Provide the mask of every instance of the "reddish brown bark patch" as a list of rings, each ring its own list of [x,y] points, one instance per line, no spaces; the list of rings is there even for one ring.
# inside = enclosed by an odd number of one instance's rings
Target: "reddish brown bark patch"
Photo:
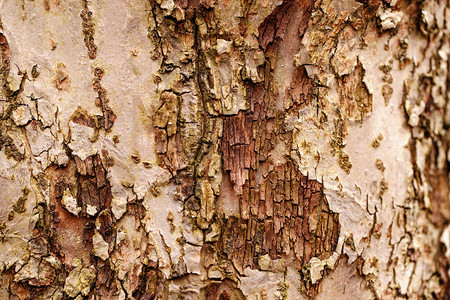
[[[71,118],[71,121],[77,124],[92,128],[96,128],[96,121],[94,117],[90,116],[88,112],[87,111],[82,109],[83,108],[78,108],[74,113]]]
[[[180,8],[189,10],[193,10],[199,7],[202,2],[205,2],[202,0],[174,0],[175,4],[179,6]]]
[[[150,300],[157,299],[164,299],[167,297],[167,293],[164,276],[161,271],[156,268],[156,263],[150,262],[148,266],[144,266],[141,274],[139,278],[139,284],[136,289],[133,293],[133,297],[136,299]]]
[[[74,258],[78,258],[88,260],[89,258],[90,247],[83,242],[84,238],[85,218],[78,217],[71,214],[62,206],[61,201],[65,190],[76,185],[76,171],[74,163],[70,162],[65,168],[59,168],[55,166],[50,166],[46,172],[50,182],[50,212],[52,216],[52,222],[51,226],[56,234],[55,238],[57,254],[62,257],[64,262],[70,265]]]
[[[336,248],[340,231],[339,216],[331,211],[324,193],[322,184],[315,180],[311,180],[300,172],[297,165],[290,157],[292,146],[292,129],[286,126],[286,117],[311,102],[314,90],[304,67],[294,68],[290,85],[286,90],[292,104],[284,107],[277,104],[277,96],[272,87],[273,81],[271,66],[266,63],[265,84],[248,84],[247,91],[251,109],[224,118],[221,146],[225,171],[229,171],[232,184],[239,198],[240,216],[228,218],[218,246],[224,254],[241,274],[246,267],[256,269],[260,268],[258,261],[261,256],[268,255],[272,260],[282,258],[296,262],[299,271],[313,256],[323,259],[329,258]],[[273,57],[288,53],[279,42],[284,36],[290,20],[297,15],[306,17],[299,25],[298,33],[301,37],[305,31],[309,17],[310,2],[300,4],[293,1],[284,1],[259,27],[259,41],[262,48]],[[315,286],[308,288],[308,293],[311,297],[317,293]]]
[[[50,192],[51,198],[50,211],[52,215],[52,226],[57,234],[56,239],[59,255],[64,258],[64,262],[70,264],[74,258],[83,258],[88,262],[92,246],[91,241],[95,226],[93,217],[98,216],[98,221],[100,225],[99,232],[107,243],[113,244],[115,239],[114,233],[113,220],[110,210],[112,196],[109,182],[107,178],[106,170],[103,165],[99,154],[89,157],[84,161],[77,157],[73,160],[70,160],[68,165],[64,167],[50,166],[46,172],[50,182]],[[63,207],[61,201],[67,189],[71,192],[81,210],[80,214],[76,217]],[[91,206],[91,215],[88,214],[88,205]],[[92,213],[92,208],[95,208],[96,213]]]
[[[241,300],[246,299],[241,290],[238,289],[230,280],[225,280],[220,282],[212,282],[206,285],[202,290],[201,295],[201,299],[212,300]]]
[[[300,25],[299,30],[299,34],[302,35],[306,29],[309,18],[310,11],[313,1],[305,1],[285,0],[281,5],[277,6],[274,10],[258,27],[259,35],[258,39],[259,43],[264,50],[267,50],[268,46],[272,43],[277,39],[283,39],[286,31],[289,25],[294,12],[295,8],[299,7],[302,11],[308,13],[308,15]]]
[[[223,251],[233,262],[236,268],[241,272],[247,267],[258,269],[258,260],[260,256],[268,254],[271,259],[288,258],[293,257],[299,269],[314,256],[323,259],[328,258],[336,248],[340,229],[338,215],[330,211],[326,197],[323,192],[321,184],[302,175],[294,164],[290,162],[276,166],[274,171],[270,172],[257,187],[249,187],[249,180],[244,187],[244,192],[240,200],[241,216],[248,214],[248,218],[243,217],[239,218],[233,217],[228,219],[221,242]]]
[[[306,98],[305,95],[311,95],[313,92],[312,80],[307,76],[306,70],[304,66],[300,66],[295,68],[292,74],[291,82],[289,86],[286,90],[286,96],[289,98],[285,102],[290,100],[290,103],[292,103],[292,109],[295,111],[301,107],[310,104],[310,98]]]
[[[230,179],[239,198],[240,217],[229,217],[218,245],[225,256],[229,258],[240,273],[247,267],[259,269],[258,261],[261,256],[268,254],[272,260],[282,258],[295,261],[299,270],[313,257],[324,259],[329,258],[336,248],[340,229],[338,214],[331,212],[324,192],[322,184],[301,174],[295,162],[288,159],[292,143],[292,133],[284,128],[285,112],[277,112],[271,109],[274,97],[268,95],[262,87],[249,88],[251,95],[251,110],[224,119],[224,129],[221,147],[223,152],[223,168],[230,173]],[[300,97],[299,102],[308,102],[308,94]],[[317,290],[313,286],[309,291],[312,296]],[[304,90],[311,91],[310,87]]]
[[[110,185],[106,178],[106,171],[102,163],[100,156],[99,154],[88,157],[85,161],[83,161],[77,157],[75,159],[78,176],[79,198],[81,199],[82,211],[85,215],[88,205],[95,208],[98,212],[110,207],[112,198]]]
[[[364,72],[365,72],[360,62],[358,62],[357,66],[354,71],[349,74],[343,76],[338,78],[338,82],[340,94],[340,101],[343,111],[348,118],[355,120],[362,120],[366,114],[372,111],[372,96],[369,92],[364,81],[363,82]]]
[[[122,288],[117,280],[115,280],[115,271],[111,269],[110,262],[105,262],[100,259],[96,260],[96,265],[97,275],[95,285],[95,295],[101,299],[118,299]]]

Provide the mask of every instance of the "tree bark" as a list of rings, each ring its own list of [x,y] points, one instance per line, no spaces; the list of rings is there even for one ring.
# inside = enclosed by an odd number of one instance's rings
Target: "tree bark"
[[[154,0],[144,1],[68,0],[5,0],[0,3],[0,186],[0,299],[434,299],[449,298],[450,220],[449,178],[450,74],[449,3],[444,1],[362,0],[284,0],[272,1]]]

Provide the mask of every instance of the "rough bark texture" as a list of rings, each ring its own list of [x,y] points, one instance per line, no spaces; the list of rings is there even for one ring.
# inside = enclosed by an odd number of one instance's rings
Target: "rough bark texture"
[[[450,74],[449,3],[444,1],[264,0],[247,1],[179,0],[113,1],[99,0],[5,0],[0,3],[0,248],[0,299],[445,299],[449,297],[450,227],[449,171],[450,159]]]

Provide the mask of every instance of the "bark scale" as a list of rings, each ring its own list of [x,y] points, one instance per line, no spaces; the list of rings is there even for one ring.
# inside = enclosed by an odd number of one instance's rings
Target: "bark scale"
[[[109,1],[5,0],[0,5],[0,81],[2,88],[0,131],[0,200],[0,299],[354,299],[447,298],[450,256],[449,157],[450,124],[449,95],[450,44],[448,23],[449,3],[441,1],[351,0],[218,1],[206,0]]]

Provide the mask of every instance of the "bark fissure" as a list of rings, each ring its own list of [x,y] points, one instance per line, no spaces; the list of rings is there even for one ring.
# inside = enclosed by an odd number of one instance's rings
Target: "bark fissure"
[[[0,273],[0,299],[346,299],[443,298],[448,297],[450,248],[449,164],[449,55],[448,2],[430,1],[279,0],[232,1],[228,0],[70,1],[4,1],[0,15],[0,187]]]

